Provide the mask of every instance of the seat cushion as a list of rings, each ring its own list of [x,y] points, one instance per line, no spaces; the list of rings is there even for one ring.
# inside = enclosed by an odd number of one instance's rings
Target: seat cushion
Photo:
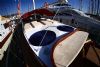
[[[57,29],[61,31],[70,32],[71,32],[75,29],[73,27],[62,25],[58,26],[57,25]]]
[[[32,45],[37,46],[44,46],[48,45],[54,41],[55,41],[56,37],[56,36],[55,32],[48,30],[41,30],[43,31],[39,31],[35,33],[32,35],[31,36],[29,39],[29,41]]]

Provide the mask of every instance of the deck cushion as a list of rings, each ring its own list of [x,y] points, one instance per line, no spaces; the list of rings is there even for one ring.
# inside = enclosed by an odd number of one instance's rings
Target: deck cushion
[[[56,35],[55,32],[48,30],[41,30],[43,31],[39,31],[35,33],[32,35],[31,36],[29,39],[29,41],[32,45],[37,46],[45,46],[51,43],[56,39]],[[44,36],[45,36],[45,37],[44,38]],[[43,40],[42,41],[42,39],[43,39]]]
[[[62,25],[56,27],[58,28],[56,29],[67,32],[71,32],[75,29],[73,27]]]

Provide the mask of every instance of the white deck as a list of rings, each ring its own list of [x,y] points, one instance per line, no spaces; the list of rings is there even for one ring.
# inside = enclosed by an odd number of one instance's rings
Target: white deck
[[[47,25],[44,25],[39,22],[35,21],[31,22],[32,23],[34,27],[31,26],[30,23],[26,23],[24,27],[25,32],[24,30],[24,32],[28,39],[33,33],[34,33],[38,31],[42,30],[46,29],[44,30],[50,30],[48,29],[52,30],[56,30],[54,29],[58,30],[54,27],[53,26],[65,25],[63,24],[62,24],[56,21],[48,19],[47,21],[41,21]],[[53,23],[52,24],[52,22],[53,22]]]
[[[54,44],[58,39],[61,35],[67,34],[68,32],[61,31],[57,29],[57,26],[61,25],[65,25],[63,24],[53,20],[47,19],[49,20],[43,21],[41,21],[47,25],[44,25],[36,21],[31,23],[35,26],[34,28],[30,26],[30,24],[29,23],[25,24],[24,29],[25,29],[24,34],[25,32],[25,36],[27,40],[28,42],[28,40],[32,34],[33,34],[41,30],[50,30],[56,33],[57,40],[56,38],[55,42],[51,43],[51,44],[44,47],[45,46],[33,46],[33,45],[29,43],[29,45],[39,58],[44,62],[45,62],[45,63],[48,67],[52,67],[51,58],[50,60],[51,54],[51,49],[54,45]],[[79,49],[78,51],[78,53],[75,53],[78,54],[79,52],[79,50],[81,50],[81,48],[82,48],[84,43],[82,42],[85,42],[86,39],[85,34],[86,34],[87,37],[87,33],[84,32],[84,33],[80,35],[82,35],[82,38],[79,36],[77,37],[75,36],[78,35],[81,33],[78,34],[74,34],[76,35],[74,36],[70,38],[73,38],[73,40],[69,40],[71,41],[67,43],[71,44],[69,43],[74,43],[78,42],[80,43],[76,46],[73,46],[77,49]],[[54,52],[54,60],[56,56],[56,55]],[[75,38],[76,42],[73,42],[73,41]],[[72,53],[73,53],[73,51],[71,52],[70,50],[68,51]],[[78,38],[79,40],[80,41],[77,40]],[[71,47],[69,46],[68,46],[69,48]],[[66,41],[64,41],[65,42],[66,44]],[[72,48],[73,49],[74,51],[74,48]],[[76,55],[73,56],[75,57]],[[75,27],[74,29],[76,29]],[[82,40],[80,39],[84,39]],[[74,45],[76,45],[75,43]],[[59,56],[58,54],[57,56]],[[85,39],[84,38],[85,36]],[[81,44],[80,42],[81,41]],[[36,51],[37,50],[39,51]]]

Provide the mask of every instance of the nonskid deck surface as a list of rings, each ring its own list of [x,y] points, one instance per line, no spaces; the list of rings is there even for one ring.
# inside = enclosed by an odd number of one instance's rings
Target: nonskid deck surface
[[[54,30],[55,31],[56,30],[57,31],[57,28],[56,27],[60,25],[66,25],[58,22],[58,21],[55,21],[55,20],[50,20],[50,19],[48,19],[45,21],[43,20],[43,21],[40,21],[46,24],[46,25],[44,25],[40,23],[41,22],[33,21],[33,22],[31,22],[31,24],[30,23],[27,23],[25,24],[24,29],[25,31],[24,31],[28,39],[30,36],[36,32],[41,30],[44,30],[45,29],[46,30],[50,29],[50,30]],[[31,26],[33,25],[34,27]],[[31,25],[31,24],[33,24]],[[47,28],[49,28],[47,29]],[[67,25],[66,26],[67,26]],[[69,25],[68,25],[69,26]],[[61,32],[61,31],[60,31]],[[55,33],[56,33],[56,32]],[[58,32],[57,32],[58,33]],[[60,34],[60,33],[59,34]]]
[[[33,21],[31,22],[31,24],[30,23],[27,23],[25,24],[24,29],[25,29],[25,31],[27,31],[33,28],[39,28],[40,29],[40,28],[45,28],[46,26],[49,26],[49,25],[52,26],[52,25],[59,25],[60,23],[58,24],[58,21],[54,21],[54,20],[46,19],[46,21],[45,20],[43,20],[41,22]],[[44,23],[45,25],[41,24]],[[33,25],[34,27],[31,26]],[[43,22],[41,23],[41,22]],[[31,24],[33,24],[31,25]],[[53,23],[54,22],[54,23]],[[56,24],[57,23],[57,24]],[[45,26],[45,27],[44,27]]]
[[[36,22],[32,22],[32,23],[34,26],[34,28],[31,27],[27,28],[29,29],[25,28],[26,27],[28,27],[27,25],[31,25],[29,23],[25,25],[26,26],[24,27],[25,31],[25,35],[27,39],[28,42],[29,40],[29,45],[39,58],[50,67],[52,66],[52,64],[50,60],[52,59],[50,59],[51,53],[51,49],[56,41],[62,37],[62,36],[66,34],[66,35],[71,32],[73,32],[67,29],[66,28],[66,27],[70,28],[68,26],[63,24],[56,21],[50,20],[50,19],[46,21],[41,21],[43,22],[47,25],[44,25],[40,23],[35,21]],[[49,39],[50,41],[50,38],[56,37],[57,38],[53,40],[55,41],[48,43],[48,45],[44,46],[42,44],[42,42],[41,44],[42,40],[41,38],[40,38],[41,40],[39,40],[38,36],[39,37],[41,37],[43,38],[42,32],[45,31],[47,31],[47,33],[45,33],[49,36],[46,37],[43,39],[46,41],[45,42],[49,41],[48,40],[48,39],[45,40],[45,38],[48,38],[47,37],[50,36]],[[31,41],[31,43],[29,39],[30,39],[30,38],[33,39],[33,40],[36,39],[38,41],[41,41],[38,43],[38,46],[34,45],[35,43],[36,45],[36,42],[32,42],[32,40]],[[48,34],[48,32],[49,34],[51,30],[51,33],[55,33],[56,35],[55,36],[49,35]],[[71,28],[73,31],[77,28],[72,27]],[[62,29],[57,29],[57,28],[61,28]],[[34,37],[32,38],[32,36],[36,36]],[[62,30],[65,29],[67,30]]]

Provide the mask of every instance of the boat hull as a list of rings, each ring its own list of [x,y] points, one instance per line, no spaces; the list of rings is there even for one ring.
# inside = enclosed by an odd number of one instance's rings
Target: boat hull
[[[13,35],[12,31],[8,38],[5,42],[0,49],[0,59],[1,61],[4,55],[4,53],[7,49],[10,44],[11,40],[13,36]]]

